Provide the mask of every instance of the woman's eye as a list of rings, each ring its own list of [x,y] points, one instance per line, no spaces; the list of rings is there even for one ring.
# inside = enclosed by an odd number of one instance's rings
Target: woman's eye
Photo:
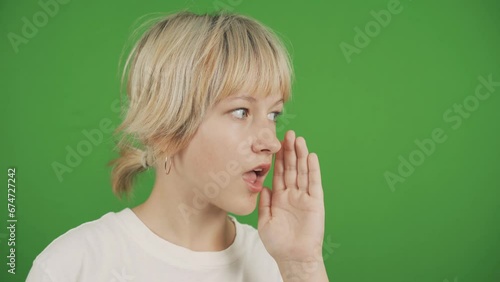
[[[277,111],[279,112],[274,112],[270,114],[274,114],[274,118],[270,119],[276,123],[278,118],[282,113],[281,111]]]
[[[237,113],[236,117],[241,119],[244,117],[240,117],[238,116],[245,115],[243,116],[248,116],[248,109],[244,108],[241,108],[234,110],[233,113]]]
[[[242,119],[246,117],[248,117],[248,112],[249,110],[245,108],[241,108],[237,109],[232,112],[238,119]],[[278,118],[282,113],[281,111],[276,111],[278,112],[273,112],[269,114],[271,116],[270,119],[271,120],[276,123]]]

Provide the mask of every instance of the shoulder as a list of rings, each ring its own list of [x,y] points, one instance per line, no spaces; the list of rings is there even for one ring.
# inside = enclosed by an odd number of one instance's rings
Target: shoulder
[[[69,230],[52,241],[35,259],[29,275],[33,277],[46,277],[51,277],[51,281],[54,279],[50,272],[54,269],[64,270],[65,273],[79,273],[83,265],[91,265],[96,262],[96,258],[103,257],[107,253],[115,248],[120,240],[120,235],[121,231],[117,213],[113,212],[108,212],[99,218],[82,224]]]
[[[110,239],[119,232],[119,225],[118,225],[116,213],[112,212],[109,212],[99,218],[82,224],[69,230],[52,241],[43,251],[38,257],[43,258],[57,255],[63,256],[73,256],[79,252],[86,250],[90,247],[97,245],[95,244],[103,243],[109,239]]]

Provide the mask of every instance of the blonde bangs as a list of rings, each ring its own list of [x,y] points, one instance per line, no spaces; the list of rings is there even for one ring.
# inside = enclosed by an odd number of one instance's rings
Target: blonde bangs
[[[229,18],[220,26],[224,31],[212,50],[211,56],[214,61],[219,63],[213,73],[212,82],[213,90],[211,99],[215,103],[232,95],[240,93],[261,98],[271,95],[281,95],[286,103],[291,97],[291,86],[293,78],[293,71],[289,55],[283,44],[273,32],[262,25],[258,25],[255,20],[248,20],[242,15],[236,18]]]

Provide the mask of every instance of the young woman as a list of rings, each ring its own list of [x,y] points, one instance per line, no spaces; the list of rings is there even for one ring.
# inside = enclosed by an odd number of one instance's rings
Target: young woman
[[[120,157],[112,161],[112,188],[119,197],[130,194],[136,174],[150,168],[156,171],[155,184],[147,201],[135,207],[107,213],[100,218],[70,230],[55,240],[35,259],[27,281],[71,282],[76,281],[260,281],[328,281],[322,257],[325,213],[318,155],[309,152],[304,138],[296,136],[293,130],[286,132],[283,142],[276,138],[276,120],[290,96],[293,73],[288,53],[276,35],[261,23],[247,16],[225,13],[199,15],[184,11],[163,17],[152,24],[136,44],[126,62],[122,80],[127,76],[127,95],[126,114],[116,133],[121,135],[118,145]],[[258,229],[241,223],[227,212],[246,216],[254,211],[260,192]],[[274,156],[275,160],[272,190],[262,186]]]

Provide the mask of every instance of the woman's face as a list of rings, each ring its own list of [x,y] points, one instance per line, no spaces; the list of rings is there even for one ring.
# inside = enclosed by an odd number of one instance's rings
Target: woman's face
[[[250,184],[255,177],[255,173],[246,173],[263,164],[271,165],[273,155],[281,149],[281,143],[276,136],[276,118],[283,109],[282,95],[271,95],[265,98],[259,98],[243,93],[231,96],[223,100],[208,111],[206,117],[198,129],[195,135],[187,147],[174,157],[174,164],[182,179],[188,180],[189,187],[193,187],[201,195],[206,196],[205,200],[223,210],[239,215],[246,215],[252,213],[256,206],[256,201],[259,190],[250,186],[260,186],[268,172],[259,178],[256,184]]]

